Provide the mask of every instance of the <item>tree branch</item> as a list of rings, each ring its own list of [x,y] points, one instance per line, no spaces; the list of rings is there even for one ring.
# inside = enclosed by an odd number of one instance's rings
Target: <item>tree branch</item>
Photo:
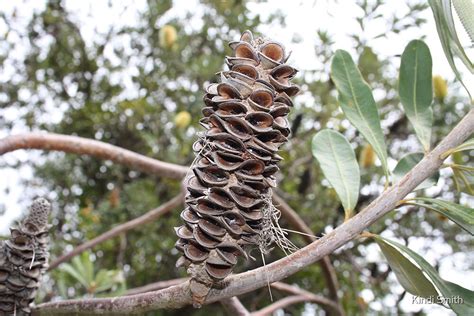
[[[329,310],[337,312],[339,311],[339,305],[333,301],[322,296],[314,294],[306,290],[300,288],[296,286],[287,284],[282,282],[275,282],[271,284],[271,287],[280,291],[289,293],[293,295],[301,296],[301,295],[312,298],[312,302],[322,305],[325,310]],[[143,286],[128,290],[125,295],[131,295],[149,292],[158,290],[179,284],[189,280],[189,278],[178,278],[164,281],[160,281]]]
[[[272,287],[280,291],[283,291],[295,295],[300,296],[304,296],[311,299],[309,300],[320,305],[327,311],[333,311],[337,313],[341,313],[342,307],[332,300],[324,297],[320,295],[317,295],[305,290],[293,285],[288,284],[281,282],[276,282],[271,284]],[[345,315],[344,314],[343,310],[341,315]]]
[[[183,202],[183,194],[180,194],[159,207],[148,212],[139,217],[114,227],[108,231],[74,248],[72,251],[61,256],[52,262],[48,270],[52,270],[62,263],[67,261],[79,254],[103,242],[142,225],[153,221],[159,217],[171,211]]]
[[[247,309],[243,305],[238,298],[234,296],[235,297],[226,298],[220,301],[220,302],[223,307],[228,313],[229,315],[236,316],[249,316],[250,314]]]
[[[312,302],[319,303],[317,297],[316,300],[318,301],[314,301],[314,299],[315,298],[304,295],[292,295],[294,296],[289,296],[279,300],[273,303],[258,311],[254,312],[249,315],[254,316],[266,316],[271,315],[276,311],[279,309],[282,309],[290,305],[302,302]]]
[[[10,136],[0,139],[0,155],[20,149],[39,149],[86,155],[108,160],[145,172],[175,179],[181,179],[186,173],[188,169],[187,167],[161,161],[112,145],[99,141],[80,137],[49,133],[33,132]],[[64,255],[51,263],[49,270],[52,270],[60,264],[106,240],[114,237],[118,234],[107,236],[108,232],[76,248],[70,253]],[[320,262],[332,299],[338,300],[337,294],[338,286],[337,277],[329,259],[325,257]],[[282,205],[282,214],[291,218],[300,218],[296,222],[289,219],[290,223],[294,223],[294,227],[306,233],[311,234],[310,230],[297,214],[280,198],[276,196],[278,203]],[[306,238],[309,244],[314,240]],[[113,228],[114,231],[123,225]],[[134,226],[123,231],[126,231],[137,226]]]
[[[398,182],[386,190],[363,210],[320,239],[284,258],[262,267],[236,275],[229,276],[226,280],[227,287],[220,289],[211,289],[206,302],[210,303],[249,292],[264,286],[269,282],[274,282],[285,278],[328,255],[351,240],[359,236],[361,232],[387,213],[397,207],[397,203],[427,178],[439,169],[443,161],[440,156],[448,150],[458,146],[474,132],[474,109],[471,109],[459,124],[442,140],[440,144],[429,153],[409,172]],[[35,313],[45,315],[79,313],[123,313],[127,314],[141,312],[163,308],[178,308],[191,303],[191,298],[189,288],[189,281],[162,290],[124,297],[100,299],[73,300],[41,304],[35,309]]]
[[[40,149],[54,151],[60,151],[70,153],[88,155],[115,162],[144,172],[174,179],[180,179],[184,177],[188,169],[187,167],[175,164],[164,162],[115,146],[99,141],[80,137],[50,133],[31,132],[17,135],[8,136],[0,140],[0,155],[20,149]]]
[[[185,282],[189,280],[189,278],[178,278],[176,279],[166,280],[148,284],[144,286],[138,287],[131,289],[127,290],[125,294],[126,296],[144,293],[158,290],[170,287]]]
[[[314,233],[298,214],[280,197],[277,195],[273,195],[273,200],[277,207],[281,212],[282,216],[287,220],[289,224],[297,230],[305,234],[301,237],[309,244],[310,244],[317,239],[313,237]],[[336,272],[328,256],[324,256],[318,263],[319,263],[323,271],[324,276],[328,287],[329,288],[330,296],[335,302],[339,302],[339,297],[338,292],[339,286]],[[341,305],[339,311],[340,314],[344,312]]]

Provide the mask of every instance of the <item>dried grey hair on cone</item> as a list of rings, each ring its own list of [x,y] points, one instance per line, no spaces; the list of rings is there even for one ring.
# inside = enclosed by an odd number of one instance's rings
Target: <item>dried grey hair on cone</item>
[[[230,70],[219,73],[220,82],[208,85],[204,99],[203,117],[200,122],[205,129],[193,146],[196,158],[185,181],[187,190],[186,207],[180,215],[185,224],[175,229],[179,238],[175,247],[183,253],[176,266],[184,266],[191,277],[190,288],[194,306],[198,307],[203,304],[210,288],[218,286],[233,270],[239,256],[247,258],[249,249],[256,248],[265,254],[274,242],[284,249],[291,250],[295,247],[286,239],[285,234],[278,224],[279,212],[272,204],[272,187],[276,186],[275,173],[279,170],[277,163],[283,158],[276,153],[280,146],[285,143],[290,132],[287,115],[293,105],[291,98],[299,92],[299,87],[289,82],[298,71],[285,63],[289,57],[281,43],[261,38],[255,39],[250,31],[245,31],[239,41],[229,43],[234,55],[224,59]]]
[[[51,208],[50,203],[42,197],[34,201],[30,207],[28,216],[16,227],[10,228],[11,234],[10,240],[0,242],[0,316],[9,315],[30,315],[30,305],[34,300],[39,284],[41,277],[47,269],[49,254],[47,248],[49,242],[48,231],[49,227],[48,222],[48,218]]]

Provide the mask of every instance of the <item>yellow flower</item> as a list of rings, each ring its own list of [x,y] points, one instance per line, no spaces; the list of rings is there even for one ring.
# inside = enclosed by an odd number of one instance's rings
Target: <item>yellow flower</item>
[[[364,168],[367,168],[373,166],[375,162],[376,156],[371,144],[366,144],[360,153],[359,157],[359,161],[360,165]]]
[[[182,111],[178,113],[177,114],[174,119],[174,120],[176,127],[181,128],[186,128],[191,122],[191,116],[189,112],[185,111]]]
[[[160,46],[164,48],[169,49],[173,48],[174,45],[177,39],[177,32],[175,28],[171,25],[165,25],[160,29],[159,34],[159,40]]]
[[[447,96],[448,90],[447,82],[441,76],[437,75],[433,77],[433,84],[435,97],[441,101],[443,101],[446,96]]]

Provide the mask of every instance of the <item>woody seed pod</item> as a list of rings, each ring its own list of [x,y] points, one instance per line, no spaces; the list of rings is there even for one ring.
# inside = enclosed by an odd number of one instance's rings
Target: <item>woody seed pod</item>
[[[51,207],[48,201],[40,197],[34,201],[30,207],[28,216],[16,227],[10,228],[11,235],[10,239],[0,242],[0,316],[9,315],[31,315],[30,305],[34,300],[42,276],[48,267],[48,262],[49,254],[47,248],[49,242],[48,233],[49,226],[47,223]]]
[[[176,265],[186,267],[191,278],[190,289],[195,307],[202,306],[211,287],[216,285],[231,273],[239,257],[248,257],[248,250],[253,247],[263,251],[277,239],[268,227],[275,221],[275,209],[271,202],[271,188],[276,185],[275,173],[279,170],[276,163],[282,159],[277,153],[280,146],[285,143],[290,132],[287,115],[292,104],[290,97],[298,93],[299,88],[290,82],[298,71],[285,63],[289,56],[282,45],[274,41],[260,38],[254,39],[250,31],[245,31],[239,41],[229,43],[234,55],[225,58],[230,70],[219,73],[220,82],[208,85],[204,99],[203,119],[199,122],[206,130],[194,144],[196,159],[185,181],[187,188],[186,209],[180,214],[184,224],[175,231],[179,238],[175,247],[183,253]]]

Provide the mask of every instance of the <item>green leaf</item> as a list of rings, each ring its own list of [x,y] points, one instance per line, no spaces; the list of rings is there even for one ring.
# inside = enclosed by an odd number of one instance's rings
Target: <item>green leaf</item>
[[[463,151],[467,151],[474,150],[474,138],[468,140],[467,141],[453,149],[449,151],[450,153],[450,154]]]
[[[452,300],[447,302],[452,310],[459,315],[474,315],[474,291],[469,290],[441,278],[435,268],[434,268],[422,257],[410,249],[394,241],[389,240],[382,237],[373,235],[375,239],[386,243],[395,248],[403,255],[412,259],[429,279],[436,288],[437,288],[444,298]],[[453,298],[458,298],[463,301],[463,303],[459,303]]]
[[[464,87],[469,95],[470,99],[472,99],[472,95],[465,83],[464,83],[460,73],[455,63],[454,58],[455,57],[459,58],[465,65],[469,72],[474,73],[474,64],[470,60],[458,38],[454,23],[453,15],[451,7],[451,0],[429,0],[429,3],[433,12],[439,37],[446,57],[453,71],[458,79]]]
[[[379,246],[400,283],[405,290],[415,296],[426,297],[437,296],[438,293],[432,283],[430,282],[419,268],[403,255],[395,248],[386,242],[381,238],[375,237],[375,240]]]
[[[430,148],[432,123],[433,123],[433,114],[431,106],[433,97],[432,78],[432,61],[430,52],[428,47],[423,41],[417,40],[413,40],[408,44],[403,53],[401,59],[399,82],[399,89],[400,99],[406,114],[409,120],[414,127],[416,134],[423,146],[426,153]]]
[[[87,289],[89,286],[89,284],[86,279],[76,268],[71,265],[67,263],[63,263],[60,267],[60,270],[68,274],[75,279],[82,285]]]
[[[90,252],[87,251],[82,253],[81,256],[81,261],[84,268],[85,274],[86,277],[89,282],[90,285],[94,279],[94,267],[93,263],[90,258]]]
[[[458,15],[465,30],[468,35],[474,44],[474,2],[471,0],[453,0],[453,5],[457,14]]]
[[[325,176],[337,193],[345,210],[346,218],[349,218],[357,203],[359,194],[360,180],[360,172],[354,151],[349,143],[343,135],[335,131],[326,129],[321,131],[314,136],[312,142],[312,151],[313,155],[318,161]]]
[[[457,192],[463,192],[470,195],[474,195],[474,172],[471,167],[456,165],[451,165],[453,172],[453,177],[456,187]]]
[[[95,280],[96,286],[96,293],[101,292],[103,292],[109,290],[117,283],[115,279],[117,274],[119,273],[118,271],[101,269],[98,273]]]
[[[84,252],[79,256],[77,256],[72,259],[72,264],[77,272],[81,274],[82,278],[83,277],[87,284],[86,288],[88,288],[94,279],[94,270],[92,262],[90,260],[90,256],[89,252]]]
[[[397,164],[393,171],[394,183],[400,181],[403,176],[407,173],[419,162],[423,159],[424,155],[423,153],[412,153],[404,156]],[[434,186],[437,184],[439,177],[439,172],[437,172],[431,176],[416,187],[415,190],[419,190]]]
[[[108,270],[102,269],[97,273],[96,282],[95,297],[107,297],[116,296],[120,294],[121,292],[125,291],[125,279],[121,270]]]
[[[345,115],[348,119],[361,133],[373,147],[382,164],[385,174],[388,178],[389,172],[387,162],[387,150],[376,104],[369,86],[364,80],[360,72],[354,63],[349,53],[343,50],[337,50],[333,58],[331,65],[331,77],[339,93],[339,99],[340,105]]]
[[[422,197],[416,197],[412,200],[417,201],[414,202],[409,201],[409,204],[412,204],[430,209],[435,211],[445,216],[454,222],[462,228],[472,235],[474,235],[474,209],[466,206],[460,205],[455,203],[437,199]],[[423,203],[418,202],[419,201]]]

